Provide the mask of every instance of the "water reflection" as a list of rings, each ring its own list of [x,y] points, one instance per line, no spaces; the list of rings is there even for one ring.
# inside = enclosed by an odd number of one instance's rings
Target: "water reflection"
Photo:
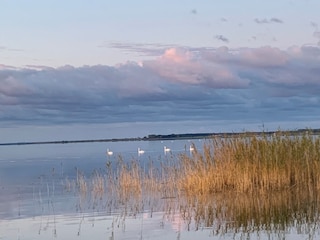
[[[180,206],[180,212],[183,219],[187,222],[188,229],[194,228],[196,230],[203,228],[210,228],[215,235],[219,235],[229,233],[236,233],[241,232],[249,235],[252,233],[262,232],[266,234],[285,234],[294,230],[299,234],[314,236],[319,234],[319,201],[318,197],[310,198],[310,196],[298,195],[292,192],[267,195],[244,195],[234,194],[228,195],[220,194],[213,196],[188,198],[185,203]]]
[[[319,221],[318,198],[312,199],[308,197],[297,200],[296,195],[289,192],[285,194],[276,194],[269,196],[262,196],[226,195],[220,194],[212,196],[202,197],[197,196],[176,198],[170,197],[154,198],[150,195],[140,199],[129,199],[125,202],[117,202],[106,193],[97,197],[88,192],[86,196],[76,196],[72,201],[77,202],[76,213],[62,215],[54,212],[53,208],[60,208],[57,204],[58,200],[43,204],[52,209],[50,214],[36,215],[32,218],[19,218],[15,220],[1,220],[0,225],[0,236],[4,239],[12,239],[20,234],[21,239],[42,239],[46,238],[65,239],[76,239],[80,236],[84,239],[88,237],[98,239],[108,237],[112,239],[164,239],[193,239],[201,237],[200,239],[291,239],[299,236],[303,239],[316,239],[319,234]],[[69,201],[72,199],[63,199]]]
[[[83,191],[84,179],[79,179],[74,189],[78,190],[80,212],[90,209],[100,214],[111,215],[116,214],[124,222],[129,218],[138,218],[142,215],[152,217],[156,214],[162,213],[162,218],[171,223],[172,227],[177,233],[177,237],[181,238],[181,233],[204,230],[211,236],[233,236],[236,240],[239,237],[257,239],[259,234],[278,239],[282,239],[293,234],[305,236],[310,240],[319,235],[319,198],[315,191],[311,195],[309,190],[304,192],[298,192],[294,190],[269,194],[243,194],[237,193],[206,195],[190,196],[180,195],[164,183],[162,187],[152,186],[152,182],[144,182],[143,187],[132,179],[122,179],[128,181],[129,185],[119,182],[115,182],[106,175],[96,173],[88,183]]]

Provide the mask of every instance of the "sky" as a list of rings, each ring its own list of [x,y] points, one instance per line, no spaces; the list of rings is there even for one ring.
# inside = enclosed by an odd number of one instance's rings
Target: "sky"
[[[319,128],[320,107],[320,0],[298,0],[264,1],[256,0],[228,1],[192,0],[179,1],[159,0],[118,1],[98,0],[88,1],[70,0],[66,1],[48,0],[0,0],[0,142],[84,139],[127,137],[141,137],[151,134],[161,134],[203,132],[212,132],[309,128]]]

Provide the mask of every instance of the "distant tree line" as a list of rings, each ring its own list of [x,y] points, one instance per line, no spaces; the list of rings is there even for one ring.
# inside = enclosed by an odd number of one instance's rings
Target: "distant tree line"
[[[151,134],[146,137],[144,137],[144,139],[153,140],[159,140],[178,139],[207,138],[217,136],[225,136],[246,135],[269,135],[281,132],[288,134],[300,134],[305,133],[316,134],[320,134],[320,129],[296,129],[298,130],[282,131],[253,131],[235,132],[215,133],[196,133],[176,134],[169,134],[165,135],[159,134]]]

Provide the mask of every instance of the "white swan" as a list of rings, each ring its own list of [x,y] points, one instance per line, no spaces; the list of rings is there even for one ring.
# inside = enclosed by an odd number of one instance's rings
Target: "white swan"
[[[145,153],[145,151],[139,148],[138,149],[138,155],[141,155]]]
[[[195,149],[193,145],[190,145],[189,149],[191,153],[192,152],[195,150]]]
[[[166,147],[165,145],[164,147],[164,152],[166,153],[170,151],[171,151],[171,149]]]
[[[108,149],[107,150],[107,155],[111,156],[112,154],[113,156],[113,152]]]

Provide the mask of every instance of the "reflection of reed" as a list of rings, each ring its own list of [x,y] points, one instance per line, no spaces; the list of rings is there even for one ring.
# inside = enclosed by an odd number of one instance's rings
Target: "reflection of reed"
[[[211,228],[215,234],[231,232],[241,232],[248,233],[256,231],[261,231],[273,233],[281,231],[284,232],[292,228],[296,228],[299,233],[307,234],[311,233],[315,226],[319,226],[320,221],[318,208],[319,198],[309,198],[309,196],[292,192],[285,193],[266,195],[255,194],[251,195],[237,194],[217,194],[213,196],[203,196],[195,198],[188,197],[188,201],[180,210],[182,216],[188,222],[194,222],[195,229],[204,228]]]
[[[54,202],[55,194],[55,183],[56,182],[52,181],[52,185],[49,185],[49,182],[45,181],[44,180],[42,176],[38,179],[40,179],[39,193],[38,200],[35,195],[34,188],[33,191],[33,199],[34,201],[38,201],[39,206],[37,207],[41,209],[40,218],[40,222],[38,232],[39,236],[43,230],[45,231],[50,228],[50,225],[53,224],[53,227],[52,232],[54,237],[57,237],[56,219],[56,215]],[[46,214],[47,216],[47,220],[45,225],[43,227],[43,218]],[[43,195],[43,193],[46,188],[47,194],[47,196]],[[53,217],[53,220],[51,220],[51,217]],[[47,202],[47,204],[44,203]]]
[[[219,193],[204,195],[194,195],[192,196],[182,195],[174,197],[161,197],[163,193],[161,189],[163,183],[158,189],[144,188],[156,184],[150,182],[140,189],[143,184],[138,188],[146,193],[142,196],[140,192],[125,192],[125,194],[137,194],[132,198],[126,195],[125,198],[117,199],[120,195],[113,195],[113,200],[108,198],[112,196],[104,195],[102,202],[107,202],[112,205],[112,212],[120,212],[116,226],[125,229],[125,219],[129,216],[135,217],[138,213],[149,212],[151,217],[153,211],[162,211],[166,220],[173,222],[173,227],[180,232],[183,225],[186,230],[197,230],[205,228],[210,228],[213,234],[240,233],[249,235],[254,232],[263,232],[269,234],[284,233],[293,228],[300,234],[306,234],[315,235],[314,231],[320,227],[319,208],[319,197],[317,194],[309,195],[309,190],[299,192],[292,190],[269,194],[265,194],[257,193],[253,194],[235,193]]]
[[[169,181],[160,184],[154,189],[156,182],[147,178],[143,179],[146,184],[141,184],[138,188],[137,184],[129,185],[133,187],[129,192],[126,184],[119,185],[118,181],[124,181],[129,179],[127,177],[118,180],[114,179],[113,186],[109,183],[105,185],[105,189],[112,189],[119,193],[111,195],[104,195],[101,202],[107,202],[109,206],[105,205],[107,212],[120,212],[117,223],[117,227],[125,228],[125,220],[127,216],[135,216],[139,213],[149,211],[151,217],[153,211],[162,211],[166,220],[172,221],[175,225],[173,227],[180,231],[182,219],[186,230],[196,230],[204,228],[211,228],[213,234],[223,234],[233,232],[241,232],[247,234],[261,231],[269,233],[285,232],[292,228],[296,228],[298,233],[307,234],[314,234],[311,232],[319,227],[319,199],[317,194],[309,195],[309,190],[299,192],[292,190],[270,194],[262,194],[226,193],[222,193],[195,195],[191,196],[174,194],[177,197],[165,197],[167,193],[163,188],[168,185],[171,185]],[[116,188],[125,186],[125,191]],[[93,192],[94,187],[91,184],[92,190],[88,192]],[[128,169],[121,173],[127,174]],[[106,180],[107,175],[103,175]],[[142,190],[135,192],[134,190]]]

